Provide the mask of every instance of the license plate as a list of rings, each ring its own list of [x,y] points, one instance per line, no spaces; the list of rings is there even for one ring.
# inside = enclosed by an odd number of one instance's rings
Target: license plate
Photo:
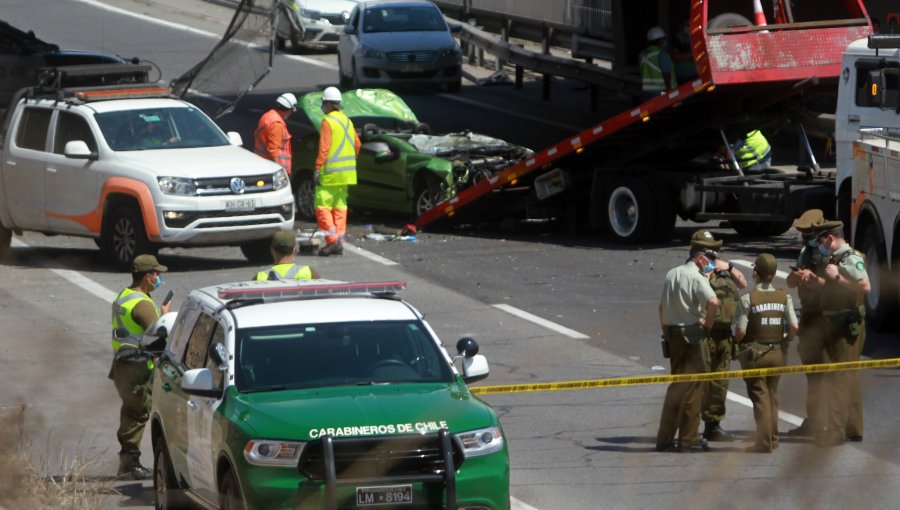
[[[401,66],[401,71],[404,72],[421,72],[425,69],[422,65],[418,64],[405,64]]]
[[[412,489],[411,485],[399,485],[395,486],[367,487],[357,487],[357,506],[366,506],[389,505],[408,504],[412,504]]]
[[[226,211],[246,211],[255,209],[256,204],[255,199],[237,199],[233,200],[225,200],[225,207]]]

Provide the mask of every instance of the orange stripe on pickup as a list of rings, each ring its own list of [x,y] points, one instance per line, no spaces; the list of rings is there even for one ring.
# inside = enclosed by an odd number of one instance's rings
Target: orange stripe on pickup
[[[102,226],[104,204],[110,194],[123,194],[133,197],[139,202],[146,232],[149,238],[159,238],[160,231],[152,195],[144,183],[132,179],[121,177],[110,177],[104,184],[99,201],[95,209],[80,215],[66,215],[47,210],[46,215],[53,218],[70,221],[83,225],[89,232],[99,234]]]

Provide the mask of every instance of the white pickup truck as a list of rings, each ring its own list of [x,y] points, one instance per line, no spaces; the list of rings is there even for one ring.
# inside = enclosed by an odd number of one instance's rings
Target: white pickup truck
[[[238,245],[251,262],[269,262],[268,240],[275,231],[292,229],[294,217],[293,199],[288,176],[281,167],[242,148],[238,133],[225,133],[195,105],[169,97],[169,90],[154,84],[123,86],[60,89],[46,95],[30,89],[10,107],[0,135],[0,250],[9,250],[12,233],[31,231],[93,238],[118,267],[128,268],[135,254],[157,252],[162,246],[197,246]]]

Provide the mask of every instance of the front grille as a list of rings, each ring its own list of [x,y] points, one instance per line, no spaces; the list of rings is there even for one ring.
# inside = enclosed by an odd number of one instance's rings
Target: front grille
[[[430,62],[435,60],[436,52],[432,51],[412,51],[410,52],[388,52],[386,55],[388,60],[394,62],[410,63],[417,62]]]
[[[412,435],[408,436],[395,436],[333,439],[336,479],[399,478],[432,475],[443,473],[445,464],[441,446],[441,441],[439,435]],[[303,475],[312,480],[325,480],[324,450],[322,440],[307,444],[299,461],[298,468]],[[464,455],[457,441],[451,441],[454,467],[458,469],[464,459]]]
[[[329,34],[325,34],[321,37],[320,42],[329,42],[338,41],[339,39],[339,35],[335,33],[327,33]]]
[[[197,188],[197,194],[200,196],[235,195],[230,186],[233,176],[224,177],[197,179],[194,182]],[[245,185],[243,194],[249,194],[273,191],[273,174],[266,174],[261,175],[238,177],[244,181]]]
[[[437,72],[436,70],[426,70],[428,71],[414,72],[392,71],[386,71],[390,78],[399,79],[419,79],[430,78],[434,77]]]
[[[261,215],[278,214],[285,220],[292,220],[292,212],[280,206],[275,206],[271,207],[265,207],[247,211],[235,211],[215,210],[189,213],[179,219],[164,218],[165,225],[169,228],[184,228],[198,220],[228,218],[238,218]],[[200,228],[219,228],[225,226],[241,226],[273,223],[272,219],[260,218],[253,218],[251,219],[240,219],[236,221],[226,222],[218,222],[201,226]]]

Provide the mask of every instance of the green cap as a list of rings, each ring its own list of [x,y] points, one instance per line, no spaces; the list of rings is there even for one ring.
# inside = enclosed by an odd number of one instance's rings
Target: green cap
[[[813,229],[822,224],[825,220],[823,211],[820,209],[809,209],[803,213],[797,218],[793,224],[794,228],[801,232],[806,232]]]
[[[276,233],[273,236],[271,244],[272,248],[282,253],[287,253],[292,251],[296,245],[296,240],[294,230],[284,230]]]
[[[777,262],[775,257],[769,253],[763,253],[758,255],[754,264],[754,270],[761,276],[768,277],[775,275],[777,267]]]
[[[135,257],[133,261],[133,272],[146,272],[155,271],[164,272],[168,270],[167,266],[160,264],[155,256],[147,254],[143,254]]]
[[[829,220],[823,222],[816,226],[814,230],[816,234],[816,237],[832,233],[842,233],[843,229],[843,222],[839,220]]]
[[[720,250],[723,241],[715,239],[710,231],[703,229],[695,232],[691,238],[691,248],[701,248],[715,250]]]

